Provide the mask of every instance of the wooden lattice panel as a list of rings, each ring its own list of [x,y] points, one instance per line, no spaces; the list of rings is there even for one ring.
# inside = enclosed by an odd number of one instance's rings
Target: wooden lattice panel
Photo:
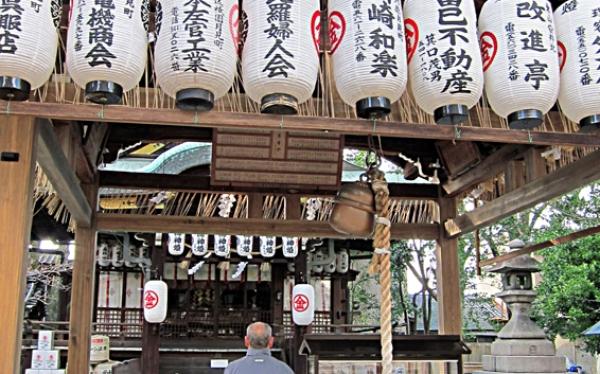
[[[323,189],[335,190],[339,187],[341,179],[343,148],[343,136],[331,134],[297,133],[282,131],[256,131],[222,130],[214,130],[213,141],[213,149],[211,173],[211,184],[216,185],[247,186],[284,186],[290,188],[311,186]]]

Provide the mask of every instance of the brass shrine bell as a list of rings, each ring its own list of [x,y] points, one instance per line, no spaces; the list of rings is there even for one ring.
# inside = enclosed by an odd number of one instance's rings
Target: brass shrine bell
[[[332,228],[339,233],[357,237],[368,237],[372,235],[374,228],[374,218],[375,214],[374,203],[374,195],[368,183],[360,181],[352,184],[342,186],[337,195],[335,200],[335,204],[329,221]]]

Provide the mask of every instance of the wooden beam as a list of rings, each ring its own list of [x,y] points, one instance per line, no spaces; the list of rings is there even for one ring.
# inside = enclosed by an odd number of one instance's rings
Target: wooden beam
[[[95,285],[95,272],[97,231],[93,216],[89,227],[77,226],[75,234],[75,257],[73,267],[71,299],[70,307],[68,357],[69,373],[87,373],[90,365],[90,340],[92,329],[93,300]],[[89,200],[95,207],[98,189],[97,184],[85,184],[83,187]]]
[[[83,150],[87,158],[91,163],[94,169],[95,169],[99,162],[102,154],[102,152],[108,136],[109,127],[108,124],[102,122],[98,122],[89,126],[85,135]]]
[[[209,176],[197,176],[136,173],[108,171],[99,171],[101,187],[141,189],[173,191],[188,192],[223,193],[255,193],[277,195],[316,196],[330,197],[335,196],[337,191],[321,190],[315,188],[295,189],[264,187],[245,187],[211,186]],[[392,183],[389,186],[391,197],[398,197],[420,199],[438,199],[438,186],[431,184],[408,183],[404,184]]]
[[[510,130],[479,127],[440,126],[429,124],[413,124],[397,122],[382,122],[374,129],[372,121],[355,119],[289,116],[283,118],[279,115],[221,112],[196,113],[169,109],[160,109],[138,108],[123,106],[104,106],[88,104],[64,104],[29,102],[11,103],[9,108],[7,102],[0,102],[0,113],[10,112],[10,115],[19,115],[34,116],[39,118],[95,122],[100,118],[106,123],[131,123],[155,125],[190,126],[200,128],[228,128],[244,130],[257,129],[320,132],[329,132],[353,135],[368,135],[399,138],[416,138],[421,139],[475,141],[498,143],[545,145],[600,146],[600,138],[583,134],[551,132]]]
[[[461,335],[462,331],[462,318],[459,276],[458,239],[454,238],[448,238],[445,234],[444,230],[440,229],[436,248],[437,270],[437,294],[439,306],[439,313],[438,317],[439,329],[439,334],[444,335]],[[446,198],[439,199],[440,213],[441,222],[456,216],[456,199]]]
[[[481,261],[479,267],[481,268],[506,262],[516,257],[533,253],[540,250],[563,244],[600,233],[600,225],[589,228],[549,240],[517,250],[487,260]]]
[[[79,227],[90,227],[92,211],[76,176],[62,150],[59,142],[53,129],[53,125],[48,120],[38,120],[36,124],[38,131],[38,145],[37,160],[60,198],[63,202],[73,218],[77,223]]]
[[[0,246],[2,253],[0,257],[0,319],[2,326],[0,333],[0,351],[3,357],[0,361],[0,373],[12,374],[21,373],[20,367],[24,301],[27,263],[27,249],[31,232],[32,213],[33,181],[35,165],[34,149],[36,141],[34,119],[25,117],[12,117],[0,116],[0,151],[2,155],[0,162],[0,179],[3,183],[0,190]]]
[[[600,151],[597,151],[581,159],[559,169],[554,172],[525,185],[494,200],[470,212],[465,213],[456,218],[442,221],[448,234],[452,236],[461,235],[493,223],[501,219],[545,201],[548,201],[578,188],[594,182],[600,179]]]
[[[99,231],[152,232],[158,233],[181,232],[205,233],[227,235],[253,235],[260,236],[272,235],[297,237],[350,238],[333,230],[327,221],[286,220],[247,219],[164,216],[153,216],[130,214],[96,213],[97,227]],[[392,224],[392,239],[412,239],[435,240],[439,234],[439,224]]]
[[[474,168],[456,178],[448,180],[443,186],[444,191],[451,197],[455,196],[468,190],[474,186],[487,180],[501,173],[504,169],[507,163],[514,159],[523,155],[531,147],[524,145],[506,145],[501,148],[486,158]]]

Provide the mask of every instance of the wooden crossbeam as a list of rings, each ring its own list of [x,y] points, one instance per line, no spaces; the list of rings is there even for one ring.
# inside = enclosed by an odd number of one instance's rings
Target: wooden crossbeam
[[[299,189],[263,187],[243,187],[211,186],[209,176],[172,175],[151,173],[136,173],[109,171],[99,171],[100,187],[159,190],[189,192],[222,193],[260,193],[274,195],[284,194],[286,195],[320,197],[335,196],[336,191],[322,190],[312,188]],[[431,184],[390,183],[389,188],[391,197],[398,197],[420,199],[438,199],[438,186]]]
[[[97,227],[99,231],[141,232],[166,233],[171,232],[194,233],[204,233],[225,235],[286,236],[295,237],[348,238],[348,236],[338,233],[331,228],[328,222],[322,221],[290,220],[245,219],[221,218],[162,216],[153,216],[130,214],[97,213],[96,218]],[[392,240],[413,239],[434,240],[439,237],[439,224],[392,224]]]
[[[596,226],[579,231],[563,236],[549,240],[517,250],[487,260],[481,261],[479,267],[481,268],[506,262],[516,257],[533,253],[540,250],[559,245],[568,243],[572,241],[594,235],[600,233],[600,226]]]
[[[597,151],[579,160],[559,169],[554,172],[527,184],[494,200],[479,208],[453,219],[446,220],[444,224],[447,234],[451,236],[461,235],[493,223],[501,219],[545,201],[548,201],[578,188],[594,182],[600,179],[600,151]]]
[[[475,141],[500,143],[547,145],[594,146],[600,146],[600,138],[582,134],[511,130],[477,127],[440,126],[428,124],[412,124],[397,122],[380,122],[374,126],[372,121],[353,119],[271,115],[225,112],[198,113],[167,109],[138,108],[123,106],[111,106],[24,102],[12,103],[0,102],[0,112],[41,118],[74,121],[101,121],[111,123],[125,123],[157,125],[190,126],[200,128],[214,128],[287,130],[317,132],[330,132],[364,136],[373,135],[385,137],[448,140]]]
[[[463,192],[467,191],[475,185],[495,176],[503,171],[508,162],[524,154],[531,147],[526,145],[511,145],[504,146],[485,159],[474,168],[462,175],[454,179],[450,179],[442,186],[445,192],[450,196],[455,196]]]
[[[69,162],[62,151],[60,144],[53,129],[53,125],[48,120],[38,119],[36,122],[38,138],[37,161],[40,165],[60,198],[79,227],[89,227],[91,223],[92,209]]]

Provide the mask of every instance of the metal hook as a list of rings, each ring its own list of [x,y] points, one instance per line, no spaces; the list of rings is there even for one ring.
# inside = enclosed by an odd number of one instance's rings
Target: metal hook
[[[104,110],[104,106],[102,103],[101,108],[99,113],[98,111],[98,117],[103,120],[105,117]]]
[[[8,116],[10,116],[10,110],[11,100],[8,100],[7,103],[5,110],[5,114]]]
[[[375,133],[376,131],[377,123],[377,119],[375,118],[372,119],[373,124],[372,133]]]
[[[528,132],[528,140],[531,145],[533,142],[533,140],[532,135],[530,130],[526,131]]]
[[[280,128],[283,129],[284,125],[284,117],[285,116],[281,115]]]
[[[193,120],[193,124],[199,124],[198,112],[196,110],[194,113]]]
[[[460,130],[459,126],[456,126],[454,127],[455,131],[455,140],[460,140],[462,135],[461,132],[461,128]]]

